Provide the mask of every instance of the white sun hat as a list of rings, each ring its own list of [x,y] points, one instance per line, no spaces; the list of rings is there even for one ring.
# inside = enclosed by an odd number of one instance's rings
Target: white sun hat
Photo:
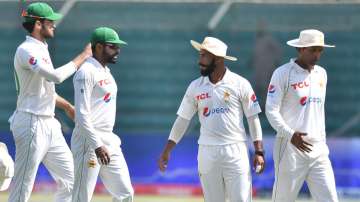
[[[300,32],[299,38],[288,41],[287,42],[288,45],[293,47],[297,47],[299,48],[316,46],[327,47],[335,47],[335,45],[329,45],[325,44],[324,39],[324,35],[321,31],[313,29],[307,29],[309,30],[304,30]]]
[[[215,56],[222,57],[229,60],[234,61],[238,60],[237,59],[236,57],[228,56],[226,54],[227,50],[227,46],[225,43],[218,39],[213,37],[205,37],[204,41],[201,44],[193,40],[190,41],[191,45],[197,50],[199,51],[202,49],[206,50],[211,53],[215,55]]]
[[[8,152],[7,148],[5,144],[0,142],[0,191],[4,191],[4,190],[8,189],[9,186],[13,176],[14,176],[14,163],[11,157],[8,153]]]

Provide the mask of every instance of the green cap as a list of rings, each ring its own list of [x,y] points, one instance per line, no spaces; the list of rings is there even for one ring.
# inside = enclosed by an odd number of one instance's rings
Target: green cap
[[[95,29],[91,36],[91,42],[94,46],[97,43],[105,43],[122,44],[127,44],[126,42],[121,40],[115,30],[112,29],[107,27],[100,27]]]
[[[57,13],[53,11],[53,10],[48,4],[40,2],[36,2],[38,3],[31,3],[28,7],[26,11],[27,12],[23,12],[22,16],[25,17],[25,21],[28,22],[35,21],[33,20],[40,19],[45,19],[49,20],[54,21],[58,20],[62,18],[62,14]]]

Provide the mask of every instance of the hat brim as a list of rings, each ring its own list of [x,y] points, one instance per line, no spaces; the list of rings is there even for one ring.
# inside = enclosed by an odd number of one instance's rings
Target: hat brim
[[[204,47],[199,43],[193,40],[190,40],[191,45],[197,50],[200,51],[202,49],[206,50],[211,53],[219,57],[222,57],[228,60],[235,61],[237,61],[237,58],[232,56],[220,56],[215,54],[206,48]]]
[[[111,43],[116,44],[127,45],[127,42],[120,40],[109,40],[111,41],[106,41],[106,43]]]
[[[3,178],[5,179],[0,179],[0,191],[4,191],[7,190],[10,185],[12,178]]]
[[[55,11],[52,15],[45,17],[44,18],[48,20],[55,21],[60,20],[63,16],[63,15],[59,13],[55,13]]]
[[[300,48],[309,47],[319,46],[323,47],[327,47],[331,48],[335,47],[335,45],[323,44],[313,43],[305,44],[301,44],[299,40],[300,39],[295,39],[287,41],[287,45],[294,47]]]

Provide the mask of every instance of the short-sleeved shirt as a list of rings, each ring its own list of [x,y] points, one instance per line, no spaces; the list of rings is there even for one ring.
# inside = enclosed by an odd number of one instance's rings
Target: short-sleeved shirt
[[[261,112],[261,110],[255,94],[249,81],[239,75],[232,72],[227,68],[225,74],[222,80],[215,84],[211,83],[208,77],[201,77],[193,81],[188,87],[177,113],[181,117],[190,120],[197,111],[199,119],[201,124],[200,135],[198,142],[201,145],[221,145],[230,144],[242,141],[246,141],[246,132],[243,123],[243,113],[247,117],[253,116]]]
[[[315,65],[313,70],[310,72],[302,68],[296,63],[294,59],[291,59],[289,63],[285,64],[274,71],[269,87],[266,105],[266,113],[270,123],[277,132],[278,136],[289,137],[296,131],[297,131],[309,134],[304,138],[310,142],[314,142],[325,141],[325,114],[324,110],[326,90],[327,78],[326,70],[318,65]]]
[[[103,145],[120,145],[120,139],[113,132],[114,122],[115,124],[116,110],[117,85],[108,67],[104,67],[94,58],[90,56],[82,65],[75,75],[73,80],[75,95],[75,119],[76,127],[73,133],[81,133],[78,135],[84,135],[87,139],[91,147],[95,149]]]
[[[16,73],[17,86],[18,90],[17,107],[18,111],[28,112],[37,115],[54,116],[56,100],[55,84],[38,74],[39,68],[49,68],[54,69],[48,50],[48,46],[46,42],[42,42],[30,36],[27,36],[25,41],[17,48],[14,59],[14,65]]]

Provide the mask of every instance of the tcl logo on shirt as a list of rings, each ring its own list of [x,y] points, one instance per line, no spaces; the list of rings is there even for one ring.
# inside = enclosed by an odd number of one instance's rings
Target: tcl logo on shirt
[[[203,93],[201,94],[200,94],[196,96],[196,100],[199,100],[197,101],[202,100],[209,98],[210,98],[212,97],[208,94],[210,93]]]
[[[291,85],[295,91],[296,90],[299,88],[304,88],[309,87],[309,83],[305,81],[301,82],[300,82],[292,84]]]
[[[207,107],[206,106],[203,110],[203,116],[208,117],[213,114],[220,114],[227,113],[231,110],[227,107],[221,107],[210,109]]]
[[[99,81],[98,82],[100,86],[111,84],[111,81],[108,79],[104,79]]]

